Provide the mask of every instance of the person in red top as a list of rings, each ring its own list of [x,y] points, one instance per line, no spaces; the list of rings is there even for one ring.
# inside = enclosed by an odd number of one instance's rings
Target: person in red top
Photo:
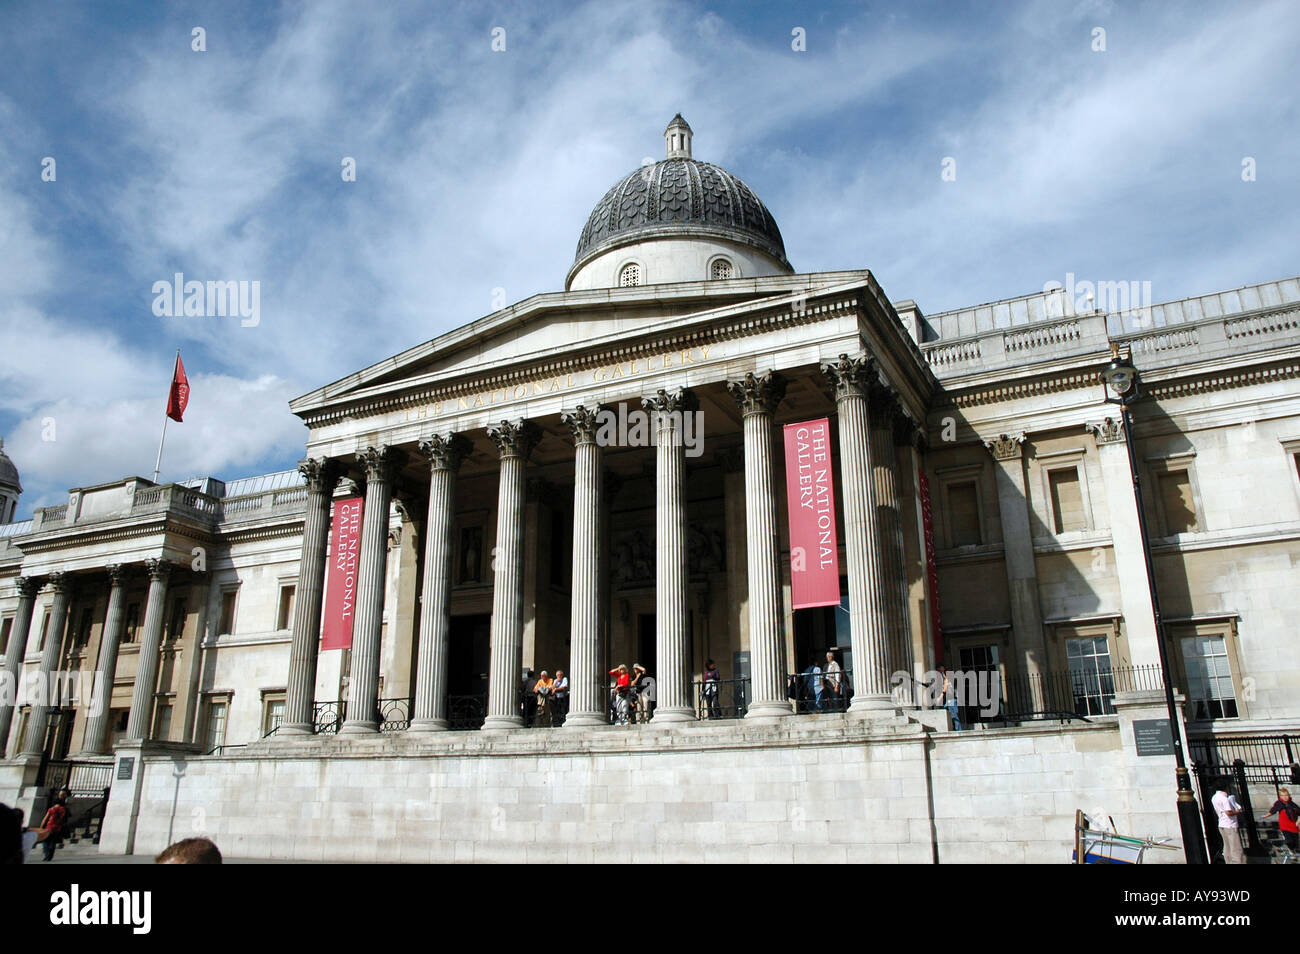
[[[1294,851],[1300,851],[1300,827],[1297,823],[1300,818],[1300,807],[1293,802],[1288,789],[1280,787],[1278,800],[1274,803],[1265,819],[1277,814],[1279,827],[1288,848]]]
[[[52,861],[56,847],[62,843],[62,833],[67,817],[66,801],[64,796],[60,795],[46,812],[40,827],[46,834],[43,844],[44,861]]]
[[[629,719],[631,702],[630,675],[628,668],[625,664],[621,664],[614,669],[609,671],[608,675],[616,678],[615,691],[615,700],[616,722],[621,725],[628,725]]]

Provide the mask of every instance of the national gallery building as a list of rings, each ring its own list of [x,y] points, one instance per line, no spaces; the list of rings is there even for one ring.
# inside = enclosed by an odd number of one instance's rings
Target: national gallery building
[[[348,861],[1068,861],[1076,807],[1143,835],[1178,837],[1172,759],[1135,743],[1135,725],[1166,716],[1160,635],[1193,759],[1234,739],[1300,735],[1300,657],[1289,649],[1300,597],[1300,278],[1155,303],[1142,283],[1061,278],[1047,290],[940,314],[889,296],[870,270],[797,273],[771,213],[740,177],[693,156],[691,128],[677,115],[665,131],[666,158],[631,171],[597,202],[561,291],[537,294],[304,395],[289,406],[310,428],[298,471],[160,485],[135,476],[84,488],[20,521],[20,464],[0,453],[0,643],[9,693],[0,702],[0,800],[33,808],[57,784],[98,805],[101,851],[153,853],[186,834],[207,833],[227,855]],[[654,679],[654,715],[619,724],[613,668],[643,666]],[[1138,370],[1129,428],[1100,375],[1120,358]],[[953,717],[926,689],[938,664],[969,678]],[[539,725],[535,679],[564,670],[570,695]]]

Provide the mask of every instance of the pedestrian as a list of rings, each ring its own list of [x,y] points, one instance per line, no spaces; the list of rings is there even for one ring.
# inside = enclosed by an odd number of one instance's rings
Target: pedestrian
[[[702,683],[702,692],[708,719],[720,719],[720,673],[713,660],[709,659],[707,661]]]
[[[546,670],[543,670],[534,687],[534,693],[536,700],[536,725],[544,727],[552,727],[554,723],[554,681]]]
[[[1228,785],[1226,779],[1221,777],[1216,784],[1216,790],[1211,800],[1218,817],[1219,833],[1223,843],[1224,864],[1246,864],[1245,857],[1239,834],[1239,825],[1237,817],[1243,810],[1235,798],[1227,792]]]
[[[620,664],[614,669],[609,671],[608,675],[615,678],[615,688],[614,686],[616,722],[621,725],[629,725],[632,696],[630,685],[631,679],[627,664]]]
[[[43,843],[44,861],[52,861],[56,848],[62,846],[62,836],[68,815],[65,797],[61,792],[45,814],[40,827],[46,834]]]
[[[962,731],[963,727],[960,719],[955,680],[948,673],[945,665],[941,663],[937,667],[938,680],[940,693],[940,698],[950,717],[954,731]]]
[[[826,707],[832,710],[837,711],[843,708],[842,704],[844,691],[841,666],[836,659],[833,651],[827,651],[826,656],[826,665],[824,670],[823,687],[823,694],[827,701]]]
[[[522,681],[522,698],[521,705],[523,721],[525,727],[531,726],[536,714],[536,697],[535,692],[536,676],[533,670],[529,668],[524,670]]]
[[[652,717],[657,701],[655,680],[644,667],[637,666],[640,671],[635,682],[635,687],[637,694],[637,703],[638,721],[642,723],[649,722]]]
[[[155,864],[223,864],[221,852],[210,839],[202,837],[193,837],[184,839],[168,847],[155,858]]]
[[[569,681],[563,670],[557,670],[555,679],[554,692],[556,712],[556,717],[558,724],[563,725],[569,708]]]
[[[820,712],[823,708],[822,700],[824,677],[816,659],[814,659],[807,668],[804,675],[805,691],[805,707],[806,711]]]
[[[1286,845],[1291,851],[1300,851],[1300,826],[1296,825],[1300,817],[1300,807],[1293,802],[1289,790],[1285,788],[1280,788],[1278,798],[1271,808],[1265,819],[1278,815],[1278,824]]]

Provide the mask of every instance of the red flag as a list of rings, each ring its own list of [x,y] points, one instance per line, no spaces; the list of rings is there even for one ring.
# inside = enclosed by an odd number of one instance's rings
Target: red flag
[[[182,422],[182,417],[188,402],[190,387],[181,358],[178,351],[173,378],[170,389],[166,415],[177,422]]]

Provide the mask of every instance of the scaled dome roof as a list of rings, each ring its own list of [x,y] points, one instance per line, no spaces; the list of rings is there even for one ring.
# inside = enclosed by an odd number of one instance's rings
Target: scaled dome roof
[[[584,263],[609,249],[647,239],[689,236],[720,237],[755,246],[788,266],[782,237],[774,218],[751,188],[735,175],[714,164],[692,159],[687,138],[685,148],[669,149],[669,158],[635,169],[614,185],[594,208],[579,239],[571,275]],[[676,129],[690,130],[678,114],[668,128],[669,135]]]

